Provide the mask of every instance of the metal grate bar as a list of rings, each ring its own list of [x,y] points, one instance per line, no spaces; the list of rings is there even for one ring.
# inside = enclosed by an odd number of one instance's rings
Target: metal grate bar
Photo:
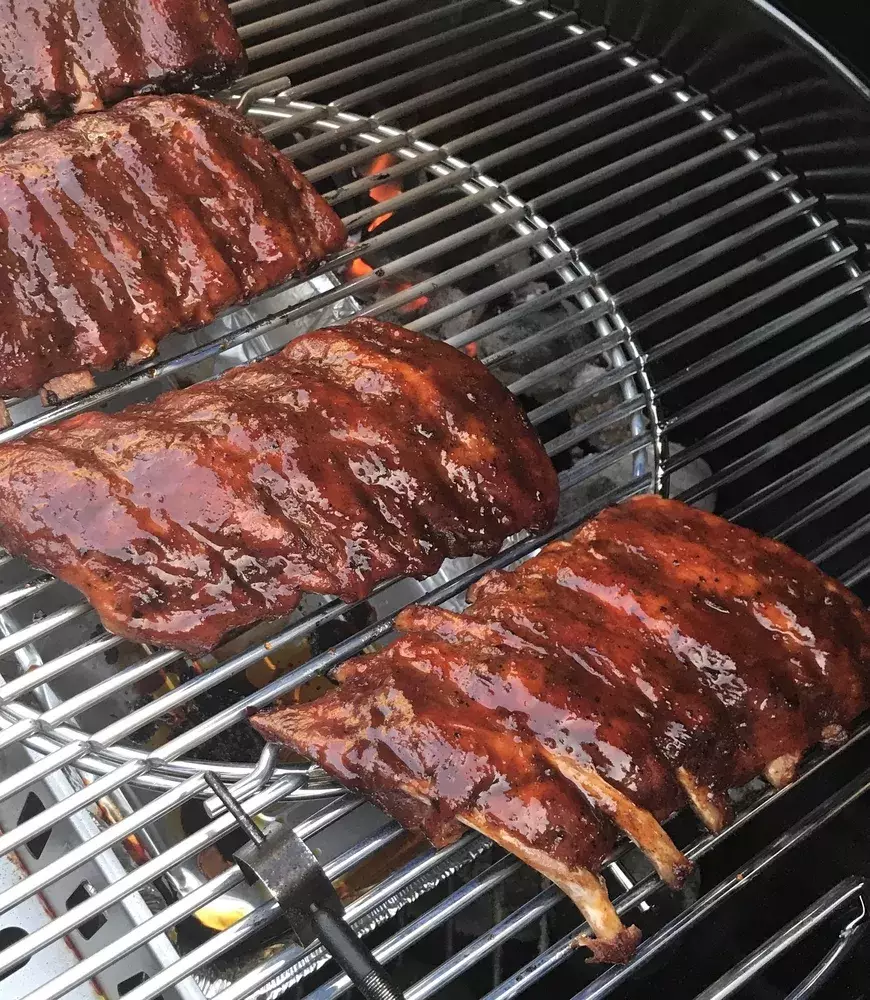
[[[627,54],[630,50],[630,45],[624,43],[599,50],[571,64],[537,75],[532,79],[470,102],[464,103],[454,110],[424,121],[408,130],[410,135],[417,137],[426,137],[439,130],[455,125],[517,99],[530,96],[575,75],[578,70],[585,70],[613,62],[621,55]],[[379,111],[375,119],[380,122],[394,121],[399,113],[415,110],[414,104],[408,102]],[[525,112],[527,118],[533,114],[533,109]],[[456,146],[447,146],[448,150],[454,151]]]
[[[504,182],[506,187],[514,190],[528,183],[537,181],[564,167],[574,165],[579,161],[661,125],[685,115],[706,102],[703,95],[697,95],[684,102],[678,102],[666,108],[576,147],[556,156],[545,158],[543,162],[511,176]],[[690,135],[694,130],[690,131],[641,151],[645,155],[654,155],[657,148],[665,150]],[[642,96],[654,95],[656,90],[647,90],[631,96],[635,100]],[[553,193],[554,199],[560,196],[558,187]],[[706,125],[696,127],[707,131]],[[624,161],[617,161],[616,168]],[[593,172],[586,177],[595,177]],[[605,170],[610,171],[613,167],[609,166]]]
[[[107,633],[41,665],[33,667],[24,674],[5,682],[0,689],[0,705],[9,704],[43,684],[62,674],[68,669],[119,645],[124,641],[122,637]],[[6,733],[0,734],[0,741]]]
[[[572,316],[552,324],[545,329],[531,335],[485,357],[483,362],[491,367],[513,359],[552,342],[576,327],[578,317]],[[602,353],[625,342],[626,334],[623,329],[599,339],[598,346]],[[607,314],[607,308],[610,304],[605,302],[583,311],[582,318],[596,319]],[[488,329],[481,333],[480,326],[472,328],[476,333],[471,339],[479,341],[494,331]],[[523,303],[524,307],[533,308],[538,300]],[[462,346],[458,337],[449,341],[456,346]]]
[[[341,6],[347,0],[311,0],[303,6],[258,20],[252,23],[239,25],[238,32],[243,41],[247,41],[252,37],[280,27],[289,28],[301,21],[326,14]],[[241,0],[229,4],[237,20],[240,14],[268,5],[269,0]]]
[[[531,280],[551,274],[556,268],[573,263],[573,255],[569,250],[551,257],[516,274],[491,283],[485,288],[466,296],[458,302],[444,306],[409,324],[410,328],[420,331],[428,330],[435,325],[462,314],[480,305],[488,303],[526,284]],[[377,306],[364,311],[370,315],[376,315],[386,311],[382,304],[393,300],[395,305],[414,300],[418,289],[422,288],[424,295],[430,286],[439,287],[437,279],[420,283],[411,289],[383,300]],[[482,263],[489,255],[483,254],[473,262],[477,265],[473,269],[464,264],[461,269],[452,269],[463,276],[479,272]],[[591,276],[587,279],[577,279],[575,288],[581,290],[591,287],[595,281]]]
[[[816,414],[810,428],[801,426],[782,433],[767,443],[751,451],[741,458],[730,463],[703,484],[703,492],[699,486],[689,490],[680,498],[689,503],[698,499],[702,493],[713,489],[726,482],[732,481],[754,469],[776,455],[789,448],[809,434],[817,432],[853,410],[870,399],[870,385],[850,394],[838,402],[827,407]],[[675,467],[679,462],[682,453],[674,462]]]
[[[840,484],[834,492],[825,495],[810,503],[791,517],[781,523],[770,533],[772,537],[781,539],[815,520],[830,513],[838,507],[860,495],[864,490],[870,488],[870,469],[856,475],[844,483]]]
[[[838,224],[832,219],[776,247],[759,258],[744,263],[672,299],[663,305],[645,314],[632,325],[635,332],[647,329],[687,307],[713,295],[740,281],[753,276],[798,251],[820,240],[835,229]],[[819,263],[833,261],[833,255],[822,259]],[[852,253],[856,252],[856,247],[850,247]]]
[[[281,912],[276,902],[263,904],[231,926],[183,957],[176,967],[154,977],[130,994],[128,1000],[150,1000],[166,988],[242,942],[277,918]],[[386,878],[377,886],[349,904],[345,911],[345,919],[352,924],[359,924],[379,906],[415,880],[460,852],[469,851],[484,841],[476,835],[467,834],[454,844],[440,850],[429,849]],[[263,985],[286,972],[288,962],[296,967],[318,955],[324,963],[329,957],[320,944],[313,944],[302,950],[285,949],[283,960],[278,956],[266,960],[257,972]],[[323,866],[329,878],[333,880],[347,872],[343,856]]]
[[[727,203],[716,210],[705,214],[679,227],[672,228],[660,236],[608,262],[597,270],[600,279],[605,282],[612,276],[678,244],[692,238],[749,208],[757,205],[776,195],[782,195],[795,184],[797,179],[794,174],[784,174],[776,180]],[[817,204],[818,198],[799,198],[799,204],[810,206]]]
[[[20,628],[12,634],[8,634],[0,638],[0,657],[5,656],[30,644],[62,625],[92,611],[91,605],[84,603],[78,603],[35,621],[31,625]]]
[[[499,26],[529,15],[525,4],[508,6],[505,10],[452,29],[447,30],[402,47],[401,54],[403,59],[424,53],[431,48],[461,41],[474,32],[497,33]],[[284,93],[287,98],[294,100],[332,88],[342,83],[361,79],[374,70],[395,67],[397,58],[393,51],[384,54],[353,62],[346,67],[288,88]],[[574,14],[562,14],[540,24],[505,35],[499,35],[491,42],[474,47],[452,58],[455,64],[445,59],[429,65],[437,66],[462,64],[466,53],[479,57],[504,45],[512,44],[520,38],[528,38],[557,25],[561,26],[577,21]],[[403,82],[410,78],[407,73],[357,91],[337,99],[337,106],[347,107],[372,98],[383,92],[384,85]],[[586,38],[596,39],[605,33],[599,29],[586,31]]]
[[[208,883],[196,889],[94,956],[84,961],[31,996],[31,1000],[54,1000],[63,996],[68,989],[96,975],[110,964],[157,935],[169,929],[181,920],[244,880],[241,872],[235,866]],[[328,878],[335,879],[387,846],[403,832],[397,824],[392,823],[361,841],[354,850],[324,866]],[[140,987],[145,995],[157,996],[157,984],[152,978]],[[178,981],[177,970],[168,968],[163,974],[167,979]]]
[[[751,177],[763,174],[776,162],[776,155],[767,153],[688,190],[677,196],[603,232],[595,236],[584,239],[578,244],[578,255],[582,257],[610,243],[635,233],[649,225],[657,223],[668,217]],[[724,145],[714,151],[717,156],[729,152],[732,147]]]
[[[698,138],[708,135],[712,132],[718,132],[732,120],[731,114],[725,113],[677,134],[590,172],[580,177],[562,184],[530,200],[530,204],[535,211],[540,211],[552,204],[566,197],[575,195],[604,180],[611,180],[638,165],[649,161],[659,154],[669,152]]]
[[[359,37],[341,41],[304,55],[275,64],[265,69],[248,74],[236,82],[235,87],[243,91],[258,84],[283,76],[292,76],[302,70],[332,58],[355,57],[359,47]],[[448,6],[440,7],[364,33],[366,44],[387,40],[416,28],[435,24],[447,16],[482,6],[485,0],[453,0]],[[543,5],[541,0],[527,0],[527,7],[533,9]]]
[[[206,848],[236,827],[236,822],[230,814],[224,812],[201,829],[169,847],[161,854],[145,862],[65,913],[58,915],[48,924],[0,952],[0,973],[27,958],[125,897],[165,873],[172,867]],[[311,818],[293,828],[303,840],[360,805],[360,800],[344,796]],[[304,775],[286,778],[251,796],[246,802],[246,811],[253,814],[288,795],[304,781]]]
[[[778,478],[767,484],[745,501],[727,512],[728,519],[738,520],[761,506],[779,498],[791,490],[803,486],[817,475],[827,472],[830,468],[870,442],[870,428],[864,428],[855,432],[817,457],[805,462],[786,476]]]
[[[808,216],[819,199],[809,198],[804,201],[789,205],[777,212],[704,248],[686,256],[657,272],[621,290],[615,297],[618,304],[622,306],[672,281],[685,276],[693,270],[711,262],[737,248],[744,247],[759,236],[767,233],[785,223],[793,221],[802,216]]]
[[[490,141],[496,137],[533,123],[544,116],[576,104],[585,105],[595,95],[648,74],[657,69],[658,60],[648,60],[631,65],[608,76],[594,80],[536,104],[534,108],[524,110],[496,119],[488,124],[445,143],[444,148],[449,154],[456,154],[468,148]],[[476,162],[477,167],[483,172],[512,158],[512,152],[516,147],[518,155],[523,153],[522,142],[515,147],[508,147]],[[615,103],[587,113],[579,119],[584,125],[594,123],[618,108]],[[664,83],[657,88],[651,87],[642,92],[644,96],[666,91],[668,87]],[[530,141],[537,141],[536,135]]]
[[[870,556],[851,570],[841,576],[841,582],[847,587],[854,587],[870,575]]]
[[[865,909],[862,896],[866,883],[864,879],[853,876],[844,880],[824,895],[786,927],[699,995],[695,1000],[724,1000],[743,988],[761,971],[776,960],[845,907],[856,902],[860,904],[860,915],[848,926],[854,926],[857,920],[863,919]]]
[[[739,417],[727,423],[700,441],[686,448],[667,465],[669,474],[684,466],[695,457],[701,454],[707,454],[779,412],[861,364],[870,358],[870,344],[863,349],[848,356],[836,364],[773,397]],[[813,422],[803,429],[803,436],[807,436],[819,427]],[[870,307],[861,316],[863,322],[870,322]],[[849,319],[839,326],[848,329],[854,328]]]
[[[647,360],[651,363],[657,362],[667,355],[685,346],[698,338],[724,326],[787,293],[806,284],[810,280],[835,268],[856,254],[857,247],[850,245],[838,251],[798,270],[758,292],[740,299],[728,307],[672,336],[661,343],[651,347],[647,353]],[[670,385],[675,384],[676,376]]]
[[[617,205],[622,205],[665,185],[675,180],[684,178],[697,168],[709,165],[719,159],[750,146],[754,138],[748,134],[739,134],[734,139],[688,158],[676,165],[656,173],[645,179],[626,186],[619,191],[559,218],[553,225],[557,232],[562,233]],[[583,244],[582,248],[583,252],[588,252],[588,244]],[[541,207],[533,201],[532,206],[537,210]]]
[[[376,113],[375,120],[382,122],[392,122],[408,114],[416,114],[424,108],[441,103],[450,98],[478,88],[483,84],[515,73],[524,68],[547,60],[569,49],[576,48],[581,41],[585,46],[594,41],[596,35],[584,34],[568,34],[559,40],[483,70],[466,76],[461,76],[453,82],[421,93],[401,103],[390,105]],[[444,124],[459,121],[473,113],[476,102],[462,103],[461,107],[455,111],[421,123],[410,131],[416,136],[427,135]],[[572,72],[577,65],[584,66],[582,62],[550,72],[554,79],[561,79]],[[341,107],[349,107],[355,95],[350,95],[337,103]],[[502,92],[510,99],[511,89]],[[400,77],[395,83],[400,86],[402,81]],[[588,60],[600,58],[597,54]],[[535,90],[540,86],[535,80]]]
[[[545,447],[548,454],[551,458],[562,453],[570,447],[615,424],[624,421],[626,417],[642,412],[645,407],[645,401],[639,396],[632,399],[625,400],[620,404],[602,413],[595,418],[576,425],[570,430],[548,441]]]
[[[870,723],[865,723],[855,733],[850,741],[839,748],[817,755],[802,768],[794,783],[779,790],[768,788],[745,810],[740,812],[728,826],[718,833],[706,833],[685,852],[696,863],[762,813],[773,800],[780,802],[832,760],[870,734]],[[485,996],[482,1000],[511,1000],[527,990],[554,968],[563,963],[575,950],[573,943],[576,936],[588,930],[587,925],[581,924],[542,954],[512,975]],[[616,911],[622,916],[651,898],[662,886],[655,876],[647,876],[632,889],[615,900]],[[804,818],[797,826],[803,828],[811,817],[819,817],[815,830],[834,815],[823,816],[824,807],[835,801],[838,812],[846,808],[858,796],[853,794],[853,781]],[[781,844],[787,851],[795,826],[788,829],[774,844]],[[859,795],[870,788],[869,781],[863,785]],[[628,969],[634,972],[634,963]]]
[[[752,331],[705,356],[702,360],[689,365],[657,384],[661,394],[665,394],[701,375],[706,374],[725,362],[730,361],[770,340],[827,308],[863,290],[870,280],[867,275],[861,274],[847,282],[837,286]],[[673,417],[670,426],[676,426],[694,416],[694,407],[688,407]],[[666,341],[661,347],[666,347],[671,341]],[[682,346],[691,341],[684,341],[678,346]]]
[[[645,89],[637,91],[601,107],[577,116],[477,160],[476,165],[481,172],[487,173],[493,168],[551,145],[592,124],[611,118],[619,113],[669,93],[684,82],[682,77],[667,77]],[[594,86],[599,90],[656,68],[647,62],[629,68],[624,71],[545,102],[536,109],[540,116],[568,103],[567,98],[571,97],[571,103],[590,96],[589,88]],[[704,102],[700,94],[675,107],[676,110],[698,106]],[[498,124],[503,125],[511,119],[502,119]]]
[[[822,563],[857,541],[870,531],[870,513],[854,522],[807,555],[811,560]]]
[[[8,610],[23,602],[40,594],[58,582],[55,578],[46,575],[42,575],[1,594],[0,595],[0,612]]]
[[[317,21],[313,24],[303,27],[298,27],[291,33],[259,43],[246,45],[248,57],[251,61],[280,53],[299,46],[311,40],[342,31],[347,28],[356,28],[367,21],[412,6],[409,0],[379,0],[331,19]],[[282,22],[291,23],[298,18],[298,11],[290,10],[258,23],[258,27],[266,25],[265,30],[270,30],[268,26],[271,21],[271,27],[282,27]],[[252,25],[248,25],[248,41],[250,37]]]
[[[580,991],[572,1000],[600,1000],[638,972],[658,955],[671,948],[677,939],[765,872],[784,855],[800,844],[870,790],[870,771],[865,771],[809,813],[741,868],[704,895],[695,905],[672,920],[641,947],[630,966],[611,967],[586,989]]]
[[[777,356],[756,366],[732,381],[723,385],[696,404],[677,414],[668,423],[669,429],[697,416],[774,375],[859,327],[870,320],[870,308],[866,308]],[[804,380],[765,401],[762,405],[719,427],[716,432],[716,446],[732,438],[754,424],[758,418],[762,419],[789,405],[859,364],[868,357],[869,346],[843,358],[839,362]],[[691,461],[681,453],[680,462]],[[691,450],[703,447],[700,440]]]

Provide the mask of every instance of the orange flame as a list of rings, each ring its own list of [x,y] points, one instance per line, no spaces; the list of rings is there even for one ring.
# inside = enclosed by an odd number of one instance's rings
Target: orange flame
[[[428,296],[422,295],[399,307],[399,310],[404,313],[411,313],[416,312],[422,309],[428,304],[429,300]],[[400,292],[404,291],[413,287],[413,283],[405,281],[397,285],[395,291]]]
[[[362,278],[373,272],[373,268],[369,265],[361,258],[357,258],[348,265],[346,271],[348,278]]]
[[[393,181],[373,186],[369,192],[371,199],[377,203],[386,201],[402,193],[402,186],[400,182]],[[384,172],[399,162],[398,158],[387,152],[376,157],[369,166],[366,176]],[[393,213],[389,212],[378,216],[367,227],[370,233],[382,225],[392,217]]]

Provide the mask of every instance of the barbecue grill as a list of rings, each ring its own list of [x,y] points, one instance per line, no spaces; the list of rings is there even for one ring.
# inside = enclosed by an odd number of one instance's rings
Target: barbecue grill
[[[638,853],[624,846],[607,870],[617,908],[645,927],[647,942],[629,967],[592,970],[571,950],[577,916],[555,888],[474,834],[434,852],[304,762],[280,761],[245,725],[248,711],[300,689],[390,633],[393,614],[413,600],[461,607],[464,589],[490,569],[512,565],[611,502],[652,489],[705,506],[800,549],[867,598],[870,575],[870,303],[864,241],[870,228],[870,93],[861,79],[763,0],[680,2],[589,0],[561,11],[540,0],[384,0],[362,7],[345,0],[239,0],[231,4],[251,59],[250,73],[221,98],[239,105],[306,173],[349,226],[351,246],[328,264],[193,334],[167,339],[156,359],[130,372],[102,376],[90,395],[44,408],[35,400],[12,401],[4,442],[88,408],[123,406],[276,350],[292,336],[360,313],[396,320],[477,355],[519,396],[559,470],[563,496],[558,524],[543,536],[517,538],[492,560],[453,560],[430,580],[394,582],[354,607],[311,597],[288,620],[254,630],[199,662],[109,636],[72,590],[6,556],[0,562],[0,988],[8,997],[212,998],[340,996],[350,987],[317,945],[302,949],[278,920],[278,906],[248,886],[227,859],[240,843],[233,819],[210,798],[204,772],[216,771],[253,816],[290,822],[315,850],[349,902],[348,916],[414,1000],[437,995],[505,1000],[548,987],[567,997],[603,998],[664,973],[672,989],[719,1000],[755,983],[800,942],[788,985],[817,986],[861,947],[867,859],[842,873],[833,861],[758,922],[758,937],[725,944],[689,974],[682,943],[775,892],[776,878],[807,864],[804,844],[857,804],[870,782],[862,766],[866,721],[843,748],[810,756],[796,784],[777,793],[756,783],[741,792],[737,821],[721,833],[700,835],[691,817],[677,817],[669,829],[705,873],[678,898],[668,895]]]

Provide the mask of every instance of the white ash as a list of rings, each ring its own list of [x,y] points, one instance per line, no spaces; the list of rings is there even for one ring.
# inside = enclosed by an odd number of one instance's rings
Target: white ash
[[[621,456],[603,470],[594,473],[589,477],[564,490],[560,499],[559,518],[564,518],[591,504],[620,487],[629,485],[635,477],[635,452]],[[698,458],[673,473],[670,478],[668,495],[675,497],[708,479],[713,472],[705,460]],[[599,453],[579,457],[572,468],[572,479],[584,464],[590,465],[600,459]],[[711,512],[715,509],[716,496],[715,491],[706,495],[694,505]],[[645,447],[644,454],[649,471],[653,469],[653,456],[651,447]],[[670,442],[669,446],[672,457],[683,450],[683,446],[675,442]]]
[[[621,404],[624,400],[621,384],[617,383],[594,392],[571,410],[571,422],[574,427],[585,425]],[[585,439],[594,450],[604,452],[629,440],[632,436],[631,417],[628,416],[592,433]],[[608,369],[598,364],[586,363],[572,376],[570,389],[574,390],[593,385],[603,379],[609,373]]]

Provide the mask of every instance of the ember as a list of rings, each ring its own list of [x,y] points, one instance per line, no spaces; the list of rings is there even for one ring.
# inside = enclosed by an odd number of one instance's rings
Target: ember
[[[371,199],[377,203],[384,202],[401,194],[403,189],[401,183],[396,180],[373,186],[369,192]],[[366,177],[383,172],[398,163],[398,159],[391,154],[385,153],[378,156],[373,160],[366,172]],[[388,212],[375,218],[367,227],[369,232],[373,232],[392,217],[393,212]]]

